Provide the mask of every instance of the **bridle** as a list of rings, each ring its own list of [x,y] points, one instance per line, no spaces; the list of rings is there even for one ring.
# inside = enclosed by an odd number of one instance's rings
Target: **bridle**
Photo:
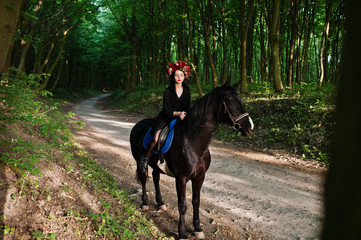
[[[240,115],[236,116],[233,115],[227,106],[222,96],[222,101],[219,106],[218,110],[217,119],[217,123],[219,123],[221,109],[222,103],[223,103],[225,110],[225,114],[226,112],[231,120],[232,120],[233,124],[233,128],[236,130],[237,130],[241,129],[241,125],[237,122],[247,116],[249,116],[249,113],[246,112]],[[217,127],[212,126],[200,125],[200,127],[203,127],[212,129],[216,129]]]
[[[245,117],[249,116],[249,113],[246,112],[240,115],[236,116],[233,115],[227,106],[224,100],[223,99],[223,104],[225,108],[225,113],[227,113],[229,117],[232,120],[233,124],[233,128],[236,130],[238,130],[242,127],[241,126],[238,122],[240,120],[244,118]]]

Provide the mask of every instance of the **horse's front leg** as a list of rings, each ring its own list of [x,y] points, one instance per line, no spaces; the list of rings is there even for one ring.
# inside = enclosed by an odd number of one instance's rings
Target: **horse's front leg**
[[[159,206],[157,206],[159,210],[166,211],[167,209],[167,208],[162,200],[162,196],[160,190],[159,184],[160,178],[160,173],[157,171],[153,170],[152,175],[156,193],[156,201],[158,205]]]
[[[186,197],[186,182],[187,182],[185,177],[181,177],[183,178],[176,178],[176,185],[178,200],[179,221],[178,231],[179,237],[179,239],[187,239],[188,237],[186,232],[185,223],[185,216],[187,208]]]
[[[205,175],[202,175],[202,176],[195,179],[192,179],[192,191],[193,195],[192,195],[193,215],[193,221],[194,231],[194,235],[196,238],[197,239],[204,239],[205,237],[202,229],[200,225],[199,209],[200,205],[200,192],[202,185],[204,181]]]

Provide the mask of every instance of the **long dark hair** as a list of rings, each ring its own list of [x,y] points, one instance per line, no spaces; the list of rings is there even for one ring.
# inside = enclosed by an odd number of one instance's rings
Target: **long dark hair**
[[[171,101],[172,105],[178,107],[178,97],[176,93],[175,86],[175,72],[176,71],[172,72],[171,76],[169,77],[170,81],[169,87],[171,92]],[[186,82],[186,77],[182,83],[183,90],[184,89],[188,89],[189,91],[189,87]]]

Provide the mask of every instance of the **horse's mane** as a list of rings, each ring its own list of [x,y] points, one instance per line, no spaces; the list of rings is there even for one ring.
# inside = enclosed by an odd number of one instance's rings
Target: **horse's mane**
[[[196,128],[198,128],[205,115],[210,114],[214,114],[214,112],[209,112],[210,108],[213,105],[218,108],[217,102],[219,102],[217,100],[221,99],[221,92],[219,87],[214,89],[210,92],[198,100],[197,101],[192,108],[189,113],[187,119],[188,126],[188,130],[192,131]]]

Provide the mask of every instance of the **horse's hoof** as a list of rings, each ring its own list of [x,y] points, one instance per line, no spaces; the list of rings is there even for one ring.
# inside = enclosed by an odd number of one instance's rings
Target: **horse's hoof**
[[[184,235],[180,234],[177,236],[179,237],[178,240],[188,240],[188,237],[185,233]]]
[[[160,210],[164,212],[168,210],[167,209],[166,205],[160,205],[159,207],[158,205],[158,210]]]
[[[194,232],[194,235],[196,239],[205,239],[205,235],[204,235],[203,231],[201,232]]]
[[[141,209],[142,207],[142,210],[148,211],[150,209],[149,205],[142,205]]]

